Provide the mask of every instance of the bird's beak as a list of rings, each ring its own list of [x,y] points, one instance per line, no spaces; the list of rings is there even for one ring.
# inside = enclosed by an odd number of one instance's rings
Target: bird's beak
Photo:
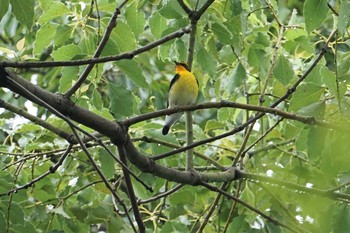
[[[177,65],[180,64],[176,61],[173,62]]]

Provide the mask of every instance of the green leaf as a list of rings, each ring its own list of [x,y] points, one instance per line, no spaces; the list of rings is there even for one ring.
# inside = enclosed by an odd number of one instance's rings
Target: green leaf
[[[111,112],[115,117],[122,116],[128,116],[132,115],[133,111],[133,101],[132,92],[131,92],[124,87],[119,85],[117,85],[110,83],[109,86],[108,93],[109,91],[110,104],[109,109]]]
[[[324,149],[325,145],[325,141],[327,134],[327,130],[323,128],[319,127],[312,127],[309,132],[307,140],[307,145],[308,159],[310,159],[312,161],[317,161],[320,157],[321,154]]]
[[[338,22],[338,28],[340,33],[344,35],[346,28],[349,27],[350,23],[350,1],[348,0],[341,0],[341,4],[339,13]]]
[[[53,19],[67,14],[70,12],[68,8],[61,2],[53,1],[55,2],[51,2],[50,6],[47,8],[46,9],[47,5],[45,3],[43,10],[44,11],[42,15],[40,17],[38,21],[40,24],[44,24]]]
[[[59,47],[63,45],[69,44],[71,43],[73,39],[72,38],[72,34],[73,28],[69,26],[65,25],[59,25],[57,28],[57,30],[54,39],[55,46]]]
[[[66,92],[72,85],[74,82],[74,81],[78,79],[79,69],[79,67],[75,66],[73,67],[66,67],[62,68],[61,73],[61,77],[59,81],[59,91],[62,93]]]
[[[106,177],[107,178],[111,178],[114,176],[115,172],[115,162],[111,155],[104,150],[105,149],[100,149],[98,153],[99,155],[99,160],[101,165],[101,169]]]
[[[108,232],[123,232],[122,230],[124,225],[125,225],[124,221],[122,221],[121,217],[117,216],[116,216],[112,218],[108,221]],[[125,230],[124,232],[126,232]]]
[[[336,78],[336,77],[335,73],[331,71],[327,68],[324,66],[323,65],[320,69],[320,74],[323,82],[327,87],[331,95],[336,96],[337,96]]]
[[[163,33],[164,30],[167,29],[167,20],[163,17],[156,11],[150,16],[149,22],[150,28],[150,29],[153,35],[156,39],[159,39]]]
[[[309,74],[307,78],[306,77],[305,82],[312,83],[316,85],[321,86],[324,84],[321,77],[320,71],[322,66],[325,66],[321,64],[317,64],[312,70]]]
[[[299,114],[307,116],[313,116],[319,119],[323,119],[324,118],[326,106],[325,101],[318,101],[320,102],[315,102],[308,105],[299,109],[298,112]]]
[[[169,201],[174,206],[179,204],[183,205],[187,204],[191,204],[194,202],[195,198],[194,193],[187,189],[183,189],[179,191],[170,196]]]
[[[176,233],[184,232],[188,232],[188,228],[182,223],[181,223],[177,220],[170,220],[172,221],[167,221],[162,228],[161,227],[160,233],[167,233],[171,232]]]
[[[159,11],[160,14],[166,18],[171,19],[179,19],[185,16],[186,14],[177,1],[170,0],[166,0],[165,2],[164,0],[164,5]]]
[[[221,129],[225,127],[225,124],[222,123],[215,120],[208,120],[206,123],[205,127],[205,131],[208,131],[217,129]]]
[[[290,84],[289,83],[292,79],[294,75],[294,72],[292,66],[287,58],[286,58],[282,55],[280,56],[279,56],[276,62],[276,64],[273,70],[273,73],[276,79],[280,81],[282,84],[286,85]]]
[[[63,46],[52,52],[51,56],[53,57],[55,61],[58,61],[71,60],[76,56],[81,54],[81,50],[79,46],[72,44],[64,46]]]
[[[350,74],[350,52],[346,52],[339,57],[338,62],[338,68],[337,66],[338,71],[338,75],[343,81],[343,76],[345,76],[345,77]]]
[[[245,69],[241,63],[240,61],[234,69],[231,75],[232,80],[234,88],[235,87],[240,87],[246,78],[246,73]]]
[[[209,53],[207,51],[205,48],[201,48],[196,55],[197,60],[202,70],[206,72],[212,77],[214,77],[216,72],[216,61],[214,57]]]
[[[0,19],[5,15],[8,10],[9,4],[9,0],[0,0],[0,7],[1,5],[0,10]]]
[[[143,11],[137,9],[137,1],[133,1],[128,7],[125,13],[125,16],[127,23],[131,30],[134,34],[135,38],[137,39],[142,32],[144,31],[145,23],[145,15]]]
[[[121,21],[118,21],[116,28],[112,31],[111,35],[111,39],[113,39],[116,43],[120,52],[124,52],[129,51],[136,49],[136,40],[134,35],[129,26],[125,23]]]
[[[34,0],[10,0],[10,1],[12,8],[12,12],[13,14],[21,24],[25,25],[28,29],[30,29],[33,23],[34,15]]]
[[[308,84],[303,84],[298,87],[295,93],[294,93],[290,102],[290,111],[297,111],[304,107],[319,101],[325,89],[321,87],[310,83],[306,83]]]
[[[220,42],[224,44],[231,44],[232,39],[232,35],[230,31],[228,30],[226,26],[220,23],[215,23],[212,25],[212,29],[215,35]]]
[[[348,205],[343,203],[342,204],[338,204],[340,205],[339,210],[338,208],[334,214],[333,212],[332,220],[333,232],[348,232],[348,231],[350,228],[350,210]]]
[[[231,11],[233,16],[237,16],[237,15],[241,14],[242,11],[241,0],[230,0],[231,4]]]
[[[143,87],[144,88],[148,87],[148,85],[142,73],[142,69],[141,69],[136,61],[132,60],[121,60],[116,62],[117,65],[120,69],[122,71],[128,76],[133,83],[139,87]]]
[[[321,26],[321,25],[325,20],[327,18],[328,8],[327,4],[327,0],[306,0],[304,4],[303,14],[304,14],[306,28],[309,33],[315,29],[316,29]]]
[[[56,30],[58,26],[57,24],[47,23],[43,25],[42,25],[36,34],[36,38],[34,42],[34,48],[33,52],[35,56],[38,56],[43,53],[46,48],[50,45],[53,38],[56,32]]]

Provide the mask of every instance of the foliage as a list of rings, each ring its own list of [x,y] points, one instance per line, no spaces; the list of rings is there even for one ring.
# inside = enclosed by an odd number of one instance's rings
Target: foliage
[[[349,98],[350,72],[349,31],[350,3],[345,0],[268,1],[258,0],[137,1],[81,0],[0,0],[0,66],[17,74],[51,93],[67,93],[86,70],[86,64],[95,64],[79,87],[70,98],[76,106],[80,106],[110,121],[115,120],[122,122],[133,116],[140,116],[165,108],[169,83],[174,73],[173,61],[187,61],[191,39],[195,40],[192,70],[201,85],[198,103],[226,101],[243,104],[242,108],[222,107],[208,108],[194,111],[194,142],[200,142],[194,149],[194,170],[221,175],[221,169],[240,164],[241,176],[226,182],[210,182],[211,187],[184,185],[145,172],[136,165],[128,164],[135,175],[154,190],[153,194],[133,177],[132,183],[141,217],[148,232],[347,232],[350,227],[349,194],[350,168],[348,161],[350,134],[350,103]],[[132,218],[137,218],[137,210],[130,211],[133,199],[128,197],[127,184],[123,179],[127,172],[109,154],[119,154],[122,160],[123,151],[100,134],[102,142],[85,140],[85,145],[93,160],[89,160],[87,153],[78,142],[69,150],[70,141],[62,133],[72,134],[71,125],[64,119],[21,93],[17,94],[3,87],[0,91],[1,120],[0,141],[0,228],[11,232],[83,232],[106,229],[110,232],[129,232],[133,229],[124,208],[128,209]],[[186,134],[184,120],[178,122],[167,137],[161,134],[163,117],[139,121],[128,128],[130,138],[141,153],[153,157],[185,146]],[[155,161],[160,165],[182,171],[187,166],[184,152]],[[195,23],[197,27],[195,34],[183,33],[148,49],[140,50],[153,43]],[[95,51],[108,31],[112,15],[117,17],[116,26],[109,35],[100,56]],[[260,106],[261,113],[271,107],[290,114],[289,118],[279,113],[260,115],[254,111],[247,104]],[[94,129],[76,119],[76,126],[94,134]],[[188,12],[205,9],[197,23]],[[97,171],[102,172],[113,188],[112,193]],[[94,62],[92,57],[111,58],[105,61]],[[113,56],[129,53],[133,55],[117,59]],[[72,64],[86,59],[84,65]],[[56,162],[58,166],[57,172],[51,168]]]

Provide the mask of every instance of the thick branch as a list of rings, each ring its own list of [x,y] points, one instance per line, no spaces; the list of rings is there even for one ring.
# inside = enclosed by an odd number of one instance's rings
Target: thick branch
[[[42,106],[42,104],[15,85],[15,82],[19,84],[23,87],[29,92],[33,94],[40,99],[44,101],[49,105],[65,116],[71,119],[97,131],[110,138],[114,141],[122,140],[125,134],[120,126],[116,123],[108,120],[102,117],[76,105],[69,99],[59,94],[54,94],[34,85],[28,81],[20,77],[12,72],[7,73],[4,68],[0,68],[0,86],[5,87],[29,100]]]
[[[40,99],[46,100],[46,103],[57,110],[57,111],[75,121],[93,129],[110,138],[113,143],[117,145],[126,141],[125,147],[127,156],[130,161],[142,171],[164,178],[168,180],[186,184],[197,185],[203,182],[219,182],[237,179],[235,169],[234,167],[223,172],[210,173],[183,171],[165,167],[157,164],[152,160],[138,151],[132,143],[123,127],[117,123],[108,120],[94,113],[75,105],[67,98],[62,95],[53,94],[35,85],[13,73],[7,73],[4,68],[0,68],[0,86],[6,87],[28,99],[38,104],[42,104],[33,98],[14,84],[17,83],[24,87],[28,91],[35,94]]]

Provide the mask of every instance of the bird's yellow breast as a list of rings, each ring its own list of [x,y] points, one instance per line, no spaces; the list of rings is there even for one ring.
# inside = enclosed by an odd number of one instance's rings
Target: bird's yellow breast
[[[169,105],[170,107],[187,105],[195,103],[198,93],[198,85],[197,81],[195,77],[191,72],[185,71],[179,71],[178,73],[179,77],[176,81],[172,86],[170,90],[169,97]]]

